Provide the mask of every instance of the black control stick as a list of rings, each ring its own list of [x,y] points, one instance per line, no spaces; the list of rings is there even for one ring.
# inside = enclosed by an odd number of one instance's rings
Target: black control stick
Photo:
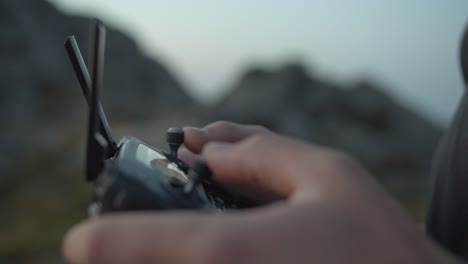
[[[177,160],[177,154],[179,147],[183,144],[184,138],[184,133],[182,129],[173,127],[168,129],[166,136],[166,140],[169,146],[170,150],[170,156],[173,160]]]

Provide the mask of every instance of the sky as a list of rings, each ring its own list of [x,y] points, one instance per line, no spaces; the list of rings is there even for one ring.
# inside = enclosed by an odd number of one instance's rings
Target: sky
[[[245,70],[253,65],[274,68],[291,61],[299,61],[308,67],[309,72],[337,82],[348,83],[362,79],[376,80],[394,98],[433,121],[443,125],[447,124],[455,110],[464,88],[459,67],[459,43],[464,26],[468,23],[468,1],[464,0],[347,0],[288,0],[236,0],[165,1],[151,0],[48,0],[66,12],[98,17],[108,24],[125,32],[135,39],[146,54],[162,62],[187,88],[189,93],[202,102],[214,102],[228,91]]]

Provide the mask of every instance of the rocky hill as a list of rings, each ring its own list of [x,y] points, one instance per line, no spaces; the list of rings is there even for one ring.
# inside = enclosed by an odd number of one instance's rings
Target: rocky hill
[[[261,124],[277,132],[321,144],[341,149],[352,154],[367,166],[379,179],[387,189],[404,200],[423,199],[428,193],[428,174],[431,156],[441,132],[438,127],[400,105],[382,91],[377,84],[364,80],[346,86],[324,81],[308,73],[306,69],[299,64],[289,64],[276,69],[253,69],[247,72],[231,90],[232,92],[212,112],[210,120],[226,119],[242,123],[250,123]]]
[[[54,263],[50,257],[59,259],[59,244],[64,231],[79,219],[85,217],[85,209],[91,187],[83,183],[83,152],[86,118],[86,105],[63,45],[65,38],[70,35],[75,35],[86,59],[87,58],[88,34],[91,19],[63,14],[48,2],[40,0],[1,0],[0,6],[0,124],[0,211],[2,216],[0,220],[0,263]],[[152,143],[163,136],[164,129],[169,125],[189,123],[195,113],[192,108],[197,107],[168,69],[157,62],[146,57],[139,49],[135,42],[120,32],[110,28],[107,35],[106,62],[103,97],[103,104],[117,135],[128,133],[146,137]],[[136,127],[146,122],[152,124],[140,129]],[[161,122],[148,122],[155,119]],[[172,110],[177,106],[177,111]]]
[[[0,5],[0,29],[2,33],[0,39],[0,85],[2,94],[0,98],[0,119],[2,126],[7,128],[0,131],[0,142],[3,146],[0,152],[0,173],[2,167],[7,166],[14,153],[25,154],[27,148],[36,144],[44,126],[63,126],[81,128],[85,115],[85,106],[80,89],[63,47],[65,37],[75,34],[83,51],[83,56],[87,59],[87,51],[90,22],[88,18],[69,16],[61,13],[48,2],[33,0],[1,0]],[[181,86],[165,67],[143,55],[133,40],[112,28],[108,32],[106,59],[105,89],[102,99],[112,121],[129,120],[144,120],[161,116],[163,111],[175,105],[185,107],[193,106],[192,100],[184,93]],[[47,134],[61,130],[47,128]]]
[[[287,65],[275,70],[257,69],[248,71],[231,90],[230,94],[219,105],[207,108],[197,105],[184,93],[184,89],[164,66],[142,54],[135,42],[118,31],[110,29],[108,33],[105,84],[103,103],[117,138],[125,134],[133,135],[158,146],[163,146],[163,133],[168,126],[197,125],[219,119],[262,124],[277,132],[346,150],[356,156],[380,179],[384,186],[403,201],[416,215],[420,215],[427,184],[427,170],[432,151],[441,130],[398,104],[379,89],[377,85],[365,80],[345,86],[322,80],[297,64]],[[89,19],[61,13],[48,2],[41,0],[1,0],[0,5],[0,102],[0,204],[0,263],[61,263],[59,245],[64,233],[71,225],[84,218],[92,187],[83,181],[83,167],[86,106],[63,46],[65,36],[75,34],[86,58],[87,51]]]

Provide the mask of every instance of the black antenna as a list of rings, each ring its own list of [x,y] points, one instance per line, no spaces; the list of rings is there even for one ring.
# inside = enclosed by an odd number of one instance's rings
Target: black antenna
[[[468,25],[465,30],[464,35],[462,40],[460,49],[461,65],[463,77],[466,85],[468,85]]]
[[[96,20],[94,23],[94,30],[92,38],[91,49],[92,55],[90,64],[92,67],[92,83],[91,96],[89,104],[89,117],[88,138],[86,164],[86,176],[88,181],[94,181],[104,169],[104,165],[108,150],[108,144],[99,131],[99,93],[102,87],[103,79],[104,62],[105,52],[105,35],[106,33],[104,25],[100,21]]]
[[[92,84],[90,77],[83,58],[80,51],[79,47],[74,36],[71,36],[66,39],[65,43],[65,47],[67,51],[70,60],[72,64],[79,82],[82,89],[83,94],[88,103],[89,107],[91,107],[91,90],[90,88]],[[112,136],[110,128],[106,117],[101,104],[98,101],[98,115],[99,131],[102,136],[107,142],[109,149],[106,158],[113,156],[117,152],[118,148],[116,143]]]

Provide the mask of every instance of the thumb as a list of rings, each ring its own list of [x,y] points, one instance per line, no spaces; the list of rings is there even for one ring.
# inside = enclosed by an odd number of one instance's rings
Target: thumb
[[[243,241],[251,241],[243,231],[246,226],[256,226],[254,219],[234,213],[223,215],[179,211],[167,213],[124,213],[101,216],[87,221],[75,227],[67,233],[63,245],[63,253],[67,260],[76,264],[117,264],[140,263],[165,263],[169,264],[190,263],[224,263],[220,260],[227,257],[236,258],[229,253],[237,251],[228,247],[232,246],[244,249],[249,246]]]

